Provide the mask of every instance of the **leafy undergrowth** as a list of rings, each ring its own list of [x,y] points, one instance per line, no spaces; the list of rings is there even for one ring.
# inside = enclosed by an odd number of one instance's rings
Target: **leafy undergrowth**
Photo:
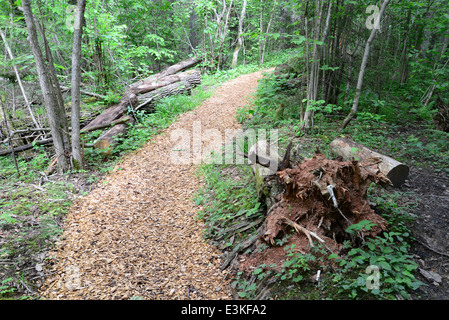
[[[282,266],[263,264],[254,269],[250,275],[237,272],[233,286],[238,296],[245,299],[257,299],[269,297],[276,299],[408,299],[412,295],[419,298],[419,289],[424,285],[417,277],[418,265],[410,252],[413,239],[410,228],[416,218],[413,213],[417,206],[416,195],[372,186],[368,195],[371,207],[389,222],[388,230],[374,239],[366,239],[361,243],[345,242],[343,251],[338,255],[331,255],[320,247],[319,243],[306,254],[298,253],[294,247],[285,247],[288,239],[276,239],[276,245],[284,246],[286,258]],[[362,97],[362,104],[366,105],[346,130],[339,132],[339,126],[348,110],[349,103],[339,106],[330,105],[324,106],[322,102],[316,103],[314,127],[306,132],[300,130],[298,106],[301,97],[300,88],[288,86],[288,82],[294,75],[281,77],[268,77],[261,82],[253,106],[245,106],[238,111],[237,118],[247,129],[278,129],[280,155],[289,142],[293,142],[293,157],[297,162],[309,157],[317,150],[332,158],[329,148],[330,141],[338,137],[347,137],[414,167],[423,167],[438,174],[449,175],[449,134],[435,129],[430,113],[402,105],[398,109],[399,97],[390,103],[369,100],[369,97]],[[203,173],[206,181],[206,190],[200,198],[204,208],[200,216],[210,224],[205,236],[220,243],[222,248],[231,249],[237,244],[236,237],[243,240],[255,233],[255,228],[241,233],[227,232],[226,228],[231,230],[236,214],[245,219],[241,214],[250,208],[266,211],[262,206],[258,206],[254,177],[248,167],[238,166],[225,167],[208,165]],[[353,225],[345,231],[350,233],[369,226],[369,220],[360,225]],[[253,249],[263,251],[269,244]],[[225,241],[226,235],[234,241]],[[268,296],[266,288],[271,288]],[[239,197],[247,199],[240,202]]]

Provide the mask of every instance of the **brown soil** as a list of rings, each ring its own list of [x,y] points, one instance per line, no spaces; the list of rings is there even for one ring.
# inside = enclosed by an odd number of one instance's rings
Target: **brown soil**
[[[442,277],[442,281],[439,284],[434,281],[430,281],[417,272],[417,277],[427,285],[420,288],[413,298],[415,299],[434,300],[449,300],[449,294],[449,203],[449,176],[443,172],[436,173],[434,170],[412,167],[410,172],[408,181],[401,187],[401,191],[407,191],[411,194],[403,199],[403,201],[418,203],[416,208],[412,211],[417,217],[411,228],[413,237],[417,240],[412,244],[412,250],[419,267],[427,271],[434,271]]]
[[[201,209],[191,201],[202,183],[195,173],[197,165],[193,164],[171,164],[170,157],[175,145],[180,143],[171,138],[176,129],[186,129],[191,134],[194,121],[201,121],[201,130],[216,129],[223,135],[224,129],[240,127],[235,118],[236,109],[247,104],[248,97],[256,90],[258,80],[263,77],[263,72],[255,72],[227,82],[217,89],[214,95],[194,110],[180,116],[178,120],[161,134],[150,141],[140,150],[128,156],[101,182],[102,186],[76,201],[66,218],[64,233],[46,265],[47,273],[54,272],[39,291],[43,299],[127,299],[137,296],[147,299],[231,299],[229,286],[230,276],[219,269],[220,250],[204,241],[202,236],[203,224],[194,218]],[[208,149],[211,143],[202,141]]]

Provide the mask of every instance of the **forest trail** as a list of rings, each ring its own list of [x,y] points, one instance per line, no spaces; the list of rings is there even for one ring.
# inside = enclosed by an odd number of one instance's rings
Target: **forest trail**
[[[235,118],[236,110],[248,104],[248,98],[256,91],[258,80],[264,76],[260,70],[223,83],[212,96],[195,109],[179,116],[178,120],[149,142],[141,149],[129,155],[88,195],[78,199],[72,207],[66,218],[63,235],[51,254],[52,274],[41,289],[40,296],[45,299],[129,299],[135,297],[146,299],[231,299],[230,286],[231,276],[220,270],[220,251],[202,238],[203,224],[194,218],[201,208],[195,205],[192,200],[203,182],[196,175],[197,164],[172,164],[170,158],[175,145],[180,143],[170,137],[174,130],[184,129],[191,133],[194,122],[200,121],[202,130],[217,129],[222,133],[227,129],[240,128]]]

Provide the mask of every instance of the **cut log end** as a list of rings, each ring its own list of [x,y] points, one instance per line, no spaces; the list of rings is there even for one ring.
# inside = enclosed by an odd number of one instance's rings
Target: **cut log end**
[[[388,172],[387,177],[392,183],[394,187],[399,187],[404,183],[408,176],[410,171],[409,167],[403,164],[398,164],[398,165],[394,167]]]

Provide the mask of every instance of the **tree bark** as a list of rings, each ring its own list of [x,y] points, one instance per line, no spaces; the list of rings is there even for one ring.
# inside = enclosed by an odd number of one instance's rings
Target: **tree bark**
[[[195,72],[191,72],[189,76],[184,78],[183,80],[160,88],[150,92],[137,96],[139,103],[135,109],[136,111],[142,108],[150,108],[150,109],[154,106],[154,102],[163,98],[174,95],[190,92],[193,87],[201,83],[201,74],[198,69],[193,71]]]
[[[11,142],[11,136],[10,132],[8,128],[6,110],[5,112],[4,101],[3,103],[2,98],[0,95],[0,103],[4,119],[5,123],[8,145],[10,146],[10,150],[9,150],[12,155],[13,161],[16,168],[17,175],[18,179],[20,177],[20,173],[17,161],[15,154],[14,148]],[[0,31],[1,33],[1,28]]]
[[[330,143],[330,150],[336,154],[342,156],[344,160],[353,158],[357,160],[362,161],[372,158],[376,158],[381,161],[378,165],[379,169],[392,183],[394,187],[399,187],[404,183],[409,173],[409,167],[406,165],[390,157],[373,151],[360,144],[345,138],[338,138]]]
[[[373,28],[371,32],[370,36],[366,44],[358,79],[356,90],[355,94],[352,108],[350,112],[343,122],[340,130],[344,130],[357,112],[363,81],[365,71],[369,55],[371,44],[376,34],[377,30],[376,28]],[[379,17],[379,22],[382,17],[390,1],[391,0],[385,0],[380,10]]]
[[[176,74],[170,75],[151,81],[146,81],[139,85],[131,88],[131,92],[137,95],[143,94],[177,82],[184,81],[188,81],[188,79],[192,77],[192,75],[198,76],[199,70],[191,70],[183,72]]]
[[[27,28],[29,35],[28,40],[36,63],[36,67],[38,72],[40,85],[42,90],[47,112],[48,119],[52,135],[59,167],[64,172],[68,170],[70,166],[66,153],[67,149],[70,150],[65,144],[67,133],[63,129],[69,127],[62,122],[62,117],[58,99],[56,96],[52,82],[49,76],[49,72],[44,60],[44,58],[39,46],[37,33],[33,15],[31,9],[31,5],[30,0],[23,0],[22,3]]]
[[[127,124],[125,123],[121,123],[114,126],[103,133],[94,143],[94,148],[99,149],[101,149],[103,154],[106,155],[110,155],[112,151],[114,146],[117,145],[117,138],[120,134],[122,135],[126,134],[127,128]]]
[[[233,59],[231,65],[232,69],[236,67],[238,62],[238,57],[240,50],[243,45],[243,35],[242,37],[243,29],[243,24],[246,12],[247,0],[244,0],[242,10],[239,19],[238,31],[237,44],[235,50],[233,54]]]
[[[192,57],[171,66],[156,74],[150,76],[144,79],[138,81],[134,83],[130,86],[132,89],[144,84],[154,82],[164,77],[175,74],[177,73],[193,67],[199,63],[204,59],[201,57]]]
[[[72,154],[74,166],[75,169],[82,169],[84,166],[81,150],[80,122],[81,102],[81,93],[80,89],[81,75],[81,44],[84,20],[84,13],[86,5],[86,0],[78,0],[78,5],[77,5],[74,29],[73,41],[72,60],[71,96],[71,115],[72,137]]]

